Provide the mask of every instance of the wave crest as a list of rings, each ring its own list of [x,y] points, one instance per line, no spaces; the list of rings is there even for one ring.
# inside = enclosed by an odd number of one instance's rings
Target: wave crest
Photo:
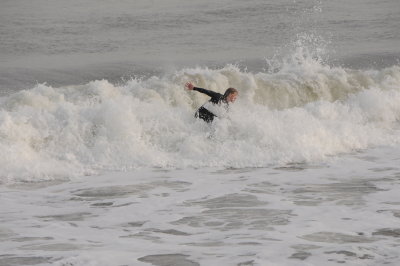
[[[312,162],[324,160],[328,156],[378,145],[390,145],[399,143],[398,124],[400,116],[400,66],[395,66],[380,70],[355,70],[329,66],[306,57],[299,61],[297,55],[297,63],[287,62],[278,71],[253,73],[241,70],[238,66],[229,65],[221,69],[197,68],[184,69],[162,76],[154,76],[147,79],[133,79],[122,85],[114,85],[105,80],[94,81],[84,85],[56,88],[43,84],[2,98],[0,114],[0,177],[3,182],[10,180],[44,180],[92,173],[100,169],[121,170],[142,167],[257,167],[294,162]],[[192,81],[198,86],[221,92],[228,87],[236,87],[240,93],[238,101],[232,106],[228,118],[218,119],[211,126],[192,117],[196,109],[206,101],[207,97],[196,92],[184,91],[183,84],[187,81]]]

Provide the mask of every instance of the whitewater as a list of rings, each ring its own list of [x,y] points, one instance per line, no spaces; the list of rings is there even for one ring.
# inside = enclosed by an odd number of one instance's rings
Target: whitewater
[[[100,1],[90,0],[69,2],[40,0],[34,1],[17,0],[0,2],[0,266],[40,265],[73,266],[204,266],[397,265],[400,259],[400,199],[400,67],[398,2],[394,0],[382,1],[328,1],[210,0],[186,2],[179,0],[149,1]],[[208,124],[194,116],[197,109],[210,99],[206,95],[183,88],[188,81],[196,86],[222,93],[229,87],[237,88],[239,95],[228,111]]]
[[[198,68],[185,69],[158,77],[154,76],[144,79],[134,78],[122,84],[113,84],[105,80],[97,80],[84,85],[54,88],[45,84],[39,84],[31,89],[21,91],[1,99],[2,109],[0,114],[1,128],[1,180],[42,180],[83,175],[101,170],[123,170],[141,168],[173,168],[224,167],[228,168],[263,167],[293,163],[307,163],[322,162],[333,156],[379,146],[395,146],[399,145],[400,89],[400,67],[395,66],[377,70],[355,70],[338,67],[331,67],[311,58],[304,57],[304,51],[300,50],[276,73],[261,72],[255,73],[245,71],[234,65],[229,65],[220,69]],[[196,109],[207,100],[206,96],[184,90],[182,85],[191,80],[198,86],[221,92],[230,86],[237,88],[240,92],[239,100],[231,106],[229,115],[209,125],[193,118]]]
[[[43,84],[1,98],[0,128],[1,144],[2,224],[1,233],[3,254],[0,260],[2,265],[132,265],[284,265],[312,265],[345,263],[353,265],[395,264],[398,259],[398,185],[400,149],[400,66],[394,66],[377,70],[357,70],[326,65],[299,48],[277,71],[252,73],[232,64],[216,70],[199,66],[147,78],[133,78],[120,84],[114,84],[104,80],[56,88]],[[194,112],[207,98],[201,94],[184,90],[183,85],[187,81],[217,91],[227,87],[236,87],[241,94],[227,115],[209,124],[194,118]]]

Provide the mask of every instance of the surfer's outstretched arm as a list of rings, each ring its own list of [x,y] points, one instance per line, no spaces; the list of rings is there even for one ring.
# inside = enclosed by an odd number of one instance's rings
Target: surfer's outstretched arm
[[[185,87],[189,90],[194,90],[200,92],[209,96],[212,98],[219,97],[222,95],[218,93],[213,91],[202,88],[196,87],[191,83],[189,82],[185,84]]]

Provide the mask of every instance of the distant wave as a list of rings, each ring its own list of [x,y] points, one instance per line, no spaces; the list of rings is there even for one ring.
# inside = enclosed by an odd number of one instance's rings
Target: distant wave
[[[399,127],[400,113],[400,66],[394,66],[379,70],[356,70],[329,66],[301,51],[294,54],[275,71],[254,73],[243,71],[232,64],[216,70],[202,67],[182,69],[174,73],[142,79],[133,79],[122,85],[114,85],[105,80],[94,81],[84,85],[54,88],[44,84],[1,98],[0,121],[0,182],[15,180],[31,181],[62,178],[95,173],[100,170],[123,170],[141,167],[259,167],[296,162],[323,162],[327,157],[380,145],[398,145],[400,141]],[[232,105],[228,116],[208,125],[194,118],[194,111],[208,99],[203,94],[183,90],[183,84],[190,80],[198,86],[221,92],[230,87],[236,87],[240,93],[238,101]]]

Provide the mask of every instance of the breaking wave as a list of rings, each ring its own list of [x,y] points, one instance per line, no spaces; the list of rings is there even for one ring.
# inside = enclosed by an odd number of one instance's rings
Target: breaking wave
[[[381,145],[398,145],[400,141],[399,127],[400,111],[400,66],[395,66],[377,70],[360,70],[332,67],[309,55],[305,49],[299,49],[289,57],[274,71],[254,73],[241,70],[239,66],[229,65],[219,69],[212,69],[205,67],[187,68],[168,74],[146,78],[134,78],[121,85],[112,84],[106,80],[97,80],[84,85],[67,86],[56,88],[43,84],[0,98],[0,180],[38,180],[60,178],[95,173],[100,170],[123,170],[141,167],[181,168],[189,167],[260,167],[287,163],[324,161],[328,157]],[[183,83],[191,81],[198,86],[221,92],[230,87],[238,88],[240,94],[236,103],[231,106],[228,117],[217,119],[210,125],[194,118],[194,111],[206,101],[207,97],[196,92],[183,90]]]

